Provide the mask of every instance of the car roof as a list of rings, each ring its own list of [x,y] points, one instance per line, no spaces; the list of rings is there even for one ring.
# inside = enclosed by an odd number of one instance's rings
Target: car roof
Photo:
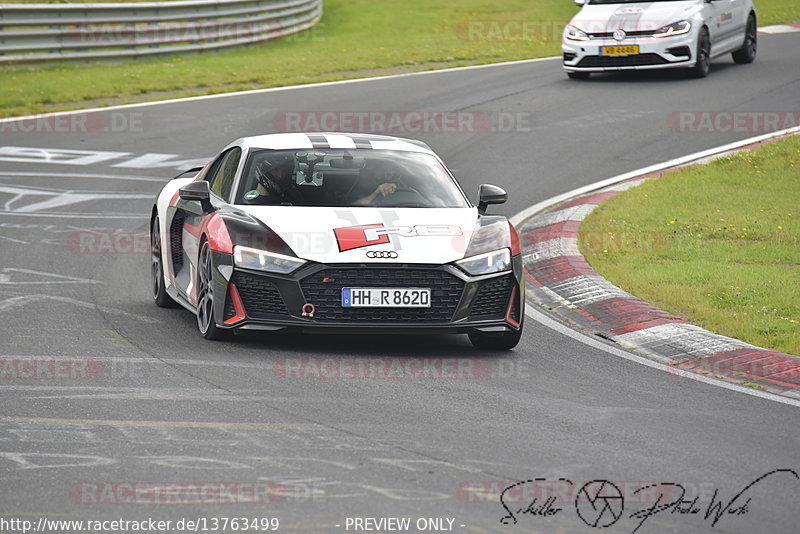
[[[226,149],[235,146],[241,146],[243,150],[258,149],[289,150],[316,149],[378,149],[435,154],[424,142],[416,140],[382,135],[354,133],[326,132],[314,133],[280,133],[246,137],[238,139],[229,145]]]

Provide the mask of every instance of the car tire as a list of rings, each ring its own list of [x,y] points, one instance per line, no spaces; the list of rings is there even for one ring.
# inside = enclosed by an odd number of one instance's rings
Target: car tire
[[[201,335],[208,340],[226,340],[232,338],[232,331],[217,327],[214,311],[215,301],[213,282],[213,269],[211,255],[211,249],[207,241],[203,240],[198,262],[196,281],[197,293],[197,322]]]
[[[570,79],[579,80],[586,80],[590,78],[591,74],[592,73],[586,72],[567,72],[567,74]]]
[[[522,324],[518,330],[508,331],[498,334],[494,333],[472,332],[468,334],[470,340],[474,348],[488,350],[510,350],[517,346],[521,338],[522,332]]]
[[[755,15],[751,13],[748,19],[745,35],[745,40],[742,48],[732,53],[733,60],[738,64],[748,64],[753,62],[756,58],[757,53],[758,33]]]
[[[166,291],[164,280],[163,262],[161,242],[160,225],[158,216],[155,216],[151,224],[151,263],[152,293],[154,301],[158,307],[171,308],[177,307],[177,303],[169,295]]]
[[[696,62],[694,67],[690,68],[689,73],[690,77],[695,78],[704,78],[709,74],[711,62],[710,54],[711,48],[709,34],[707,28],[702,28],[698,37],[697,45],[695,51]]]

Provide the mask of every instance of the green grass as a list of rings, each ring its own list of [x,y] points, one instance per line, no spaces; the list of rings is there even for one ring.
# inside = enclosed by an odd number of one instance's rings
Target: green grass
[[[325,14],[320,24],[312,30],[276,41],[221,51],[178,57],[142,59],[113,63],[66,62],[4,66],[0,67],[0,116],[15,115],[287,85],[345,79],[354,77],[549,56],[560,54],[560,34],[564,24],[579,10],[570,0],[505,0],[501,2],[476,0],[324,0]],[[761,24],[800,20],[800,7],[795,0],[760,0]],[[497,21],[495,26],[485,25],[482,21]],[[527,33],[522,32],[522,25],[527,23]]]
[[[180,57],[134,60],[117,63],[58,63],[0,67],[0,116],[119,103],[352,78],[360,76],[555,55],[559,54],[561,26],[579,9],[569,0],[505,0],[501,3],[478,0],[324,0],[325,11],[322,21],[311,30],[278,40],[251,46]],[[470,39],[466,24],[468,20],[489,20],[501,22],[554,21],[544,24],[545,31],[532,31],[532,39]]]
[[[638,297],[713,331],[770,349],[800,355],[800,135],[702,166],[685,168],[622,193],[603,204],[585,220],[580,229],[580,247],[592,266],[612,282]]]

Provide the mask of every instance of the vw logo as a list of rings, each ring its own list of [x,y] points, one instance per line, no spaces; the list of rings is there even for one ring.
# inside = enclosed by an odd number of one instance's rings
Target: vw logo
[[[398,258],[398,253],[394,251],[369,251],[366,253],[366,257],[372,259],[394,259]]]
[[[618,41],[623,41],[625,38],[627,34],[626,33],[623,29],[619,29],[613,32],[613,38]]]

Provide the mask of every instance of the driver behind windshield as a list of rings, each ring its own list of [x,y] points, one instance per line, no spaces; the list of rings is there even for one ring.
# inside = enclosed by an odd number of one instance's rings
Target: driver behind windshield
[[[250,200],[272,204],[288,203],[297,204],[302,204],[302,197],[296,187],[293,179],[294,171],[294,159],[292,155],[284,153],[273,155],[258,162],[255,167],[255,176],[258,183],[256,190],[260,196]]]
[[[362,171],[361,184],[361,189],[370,189],[374,184],[379,183],[375,189],[370,193],[355,200],[351,203],[354,206],[367,206],[380,205],[382,199],[396,192],[398,188],[397,184],[397,180],[400,175],[400,171],[396,164],[385,160],[374,160],[369,160]]]

